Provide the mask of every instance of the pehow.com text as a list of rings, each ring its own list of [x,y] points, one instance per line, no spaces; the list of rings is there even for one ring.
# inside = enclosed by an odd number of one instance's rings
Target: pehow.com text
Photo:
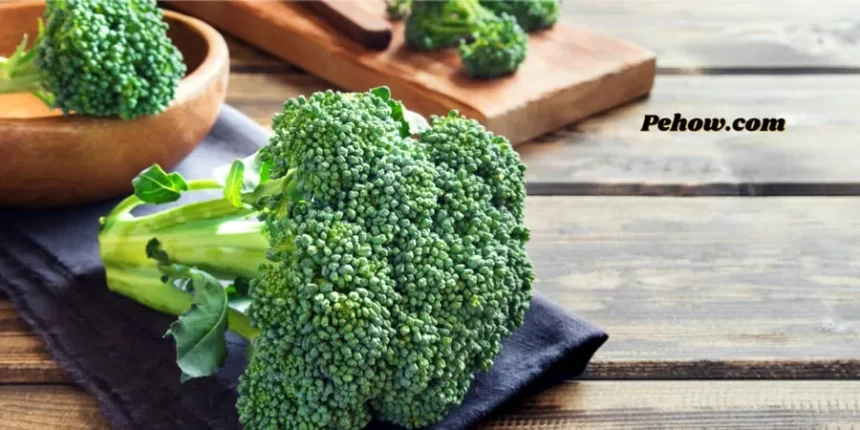
[[[657,115],[645,115],[642,126],[641,131],[646,132],[653,130],[667,132],[716,132],[720,131],[731,132],[780,132],[785,131],[785,118],[737,118],[729,121],[724,118],[686,118],[677,112],[673,117],[661,117]]]

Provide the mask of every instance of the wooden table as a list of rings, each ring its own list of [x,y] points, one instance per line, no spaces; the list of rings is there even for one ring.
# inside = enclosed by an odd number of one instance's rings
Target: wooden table
[[[519,148],[529,170],[527,220],[534,233],[530,249],[539,278],[537,289],[609,331],[612,339],[598,352],[583,381],[571,382],[509,408],[485,425],[486,429],[541,430],[576,428],[860,428],[860,198],[860,34],[860,3],[855,0],[568,0],[565,19],[642,44],[659,54],[659,75],[651,97],[544,137]],[[0,429],[90,429],[106,427],[93,399],[72,385],[5,301],[0,301]],[[227,101],[266,126],[285,98],[328,88],[329,84],[231,40],[233,74]],[[695,133],[639,132],[645,114],[668,116],[678,112],[689,117],[784,117],[788,128],[782,133],[705,132]]]

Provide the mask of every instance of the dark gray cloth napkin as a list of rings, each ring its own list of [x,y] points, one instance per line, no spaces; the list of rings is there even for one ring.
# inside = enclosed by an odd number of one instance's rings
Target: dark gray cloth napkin
[[[245,341],[231,335],[229,361],[217,377],[198,379],[180,385],[172,339],[162,337],[173,318],[156,313],[107,290],[97,244],[97,218],[107,213],[117,201],[113,200],[88,205],[58,209],[28,210],[4,210],[0,212],[0,291],[5,291],[22,317],[46,343],[53,356],[78,384],[95,396],[108,420],[115,429],[239,429],[234,405],[236,381],[245,364]],[[465,429],[524,395],[580,375],[595,352],[607,338],[605,333],[537,295],[526,315],[524,326],[507,339],[491,370],[477,376],[464,402],[433,428],[451,430]],[[225,105],[216,124],[205,140],[177,169],[189,178],[209,177],[212,168],[253,152],[268,140],[268,132],[235,110]],[[394,429],[394,426],[372,423],[369,430]]]

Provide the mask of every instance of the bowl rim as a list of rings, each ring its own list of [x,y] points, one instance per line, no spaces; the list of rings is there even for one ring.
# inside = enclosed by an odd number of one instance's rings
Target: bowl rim
[[[32,126],[42,122],[55,124],[59,122],[71,125],[77,125],[96,126],[100,123],[133,122],[161,115],[184,103],[194,96],[196,89],[204,86],[208,82],[217,77],[223,61],[229,57],[228,48],[222,35],[210,25],[198,19],[175,11],[162,9],[165,21],[170,25],[177,23],[184,25],[196,33],[205,41],[207,49],[206,55],[197,67],[190,73],[183,77],[180,81],[173,99],[166,110],[156,115],[149,115],[130,120],[126,120],[116,117],[97,117],[81,115],[64,115],[4,118],[0,116],[0,124],[17,124],[26,123]],[[44,7],[45,0],[27,0],[23,1],[5,4],[0,0],[0,17],[4,10],[20,8]]]

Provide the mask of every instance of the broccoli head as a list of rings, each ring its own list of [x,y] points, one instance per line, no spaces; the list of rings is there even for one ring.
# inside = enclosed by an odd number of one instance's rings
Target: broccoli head
[[[482,6],[478,0],[459,0],[419,1],[415,0],[405,24],[405,38],[409,45],[419,50],[425,51],[453,47],[462,39],[467,38],[480,26],[484,20],[494,19],[495,15],[488,9]]]
[[[26,38],[10,58],[0,60],[0,93],[21,92],[34,92],[50,105],[64,111],[94,116],[118,116],[125,119],[160,113],[165,110],[174,97],[176,89],[186,70],[181,54],[166,34],[167,26],[155,0],[54,0],[48,2],[37,40],[30,49],[26,49]]]
[[[177,282],[169,276],[177,265],[207,272],[225,284],[222,310],[230,329],[252,340],[250,361],[240,381],[237,407],[244,429],[362,429],[373,417],[413,429],[435,423],[464,398],[476,372],[490,368],[501,347],[501,341],[521,324],[531,298],[533,270],[524,248],[530,233],[524,226],[525,168],[507,140],[455,112],[425,121],[390,98],[387,88],[362,93],[323,92],[287,101],[273,120],[274,134],[268,145],[252,157],[234,162],[222,179],[189,181],[155,168],[144,172],[135,183],[136,193],[102,221],[100,241],[110,289],[160,311],[177,314],[201,313],[201,305],[187,310],[201,277]],[[184,190],[223,188],[224,198],[180,206],[143,217],[131,217],[130,210],[143,202],[174,201]],[[197,376],[201,366],[179,361],[185,375]],[[230,305],[234,297],[246,300],[247,307]],[[182,330],[176,330],[177,347],[184,341]]]
[[[489,79],[509,75],[515,72],[521,63],[525,60],[528,41],[527,35],[512,16],[503,13],[501,18],[487,22],[474,33],[474,38],[471,42],[461,41],[460,50],[460,56],[465,69],[470,77]]]
[[[556,22],[559,16],[560,0],[480,0],[481,4],[495,13],[499,15],[506,13],[515,17],[517,22],[526,32],[530,32],[541,29],[552,27]]]

